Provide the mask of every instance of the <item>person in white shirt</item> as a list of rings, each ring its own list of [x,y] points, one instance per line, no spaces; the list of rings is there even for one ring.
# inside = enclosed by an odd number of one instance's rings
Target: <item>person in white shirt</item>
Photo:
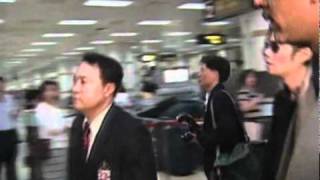
[[[68,132],[67,119],[65,119],[62,109],[60,109],[58,105],[59,99],[59,86],[57,82],[53,81],[45,81],[39,88],[40,97],[40,101],[35,110],[35,115],[38,126],[38,135],[40,140],[49,140],[49,144],[50,156],[46,159],[40,162],[41,164],[41,169],[39,175],[41,179],[54,179],[61,180],[66,179],[66,151],[68,143]]]
[[[5,79],[2,77],[0,77],[0,177],[2,176],[1,173],[2,166],[4,165],[6,172],[6,180],[17,180],[16,173],[16,168],[17,144],[18,140],[17,136],[16,127],[16,121],[18,114],[18,106],[14,102],[13,97],[5,93]]]

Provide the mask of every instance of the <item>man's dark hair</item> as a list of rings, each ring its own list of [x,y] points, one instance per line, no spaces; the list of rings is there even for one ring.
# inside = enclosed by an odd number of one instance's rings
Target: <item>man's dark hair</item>
[[[59,84],[55,81],[49,80],[47,80],[43,82],[40,86],[38,91],[39,93],[39,99],[40,101],[44,101],[44,94],[48,86],[54,86],[59,87]]]
[[[229,61],[224,58],[218,56],[212,55],[208,56],[204,56],[201,60],[200,62],[208,67],[209,69],[218,71],[220,78],[220,83],[223,83],[228,80],[228,79],[230,75],[230,65]]]
[[[4,83],[5,82],[5,78],[1,76],[0,77],[0,82]]]
[[[100,69],[101,79],[104,85],[105,84],[110,83],[114,83],[115,85],[115,90],[114,94],[115,96],[121,86],[123,77],[123,71],[122,67],[119,62],[112,58],[97,53],[91,52],[83,55],[82,62],[85,62],[91,65],[95,65]]]

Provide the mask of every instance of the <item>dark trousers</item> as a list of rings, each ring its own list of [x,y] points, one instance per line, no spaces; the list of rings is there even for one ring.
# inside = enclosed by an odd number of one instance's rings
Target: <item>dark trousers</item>
[[[5,167],[6,171],[6,179],[9,180],[15,180],[17,179],[16,172],[16,166],[17,146],[17,134],[15,130],[9,130],[5,131],[0,131],[0,176],[1,178],[2,168]]]

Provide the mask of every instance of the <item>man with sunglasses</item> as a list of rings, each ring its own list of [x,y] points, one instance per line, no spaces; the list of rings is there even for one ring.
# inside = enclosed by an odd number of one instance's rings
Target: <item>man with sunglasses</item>
[[[318,179],[319,174],[318,153],[318,133],[319,123],[317,117],[317,100],[316,102],[317,92],[312,79],[312,69],[310,65],[312,60],[313,52],[309,47],[297,46],[285,43],[278,43],[272,38],[267,41],[263,52],[269,73],[277,76],[281,78],[285,84],[285,88],[276,95],[274,107],[274,115],[271,132],[270,140],[268,145],[263,176],[263,180],[299,180],[303,179],[314,180]]]
[[[254,0],[255,6],[263,9],[263,17],[270,22],[270,29],[274,36],[270,39],[264,52],[265,57],[269,72],[282,78],[286,86],[286,88],[276,96],[274,110],[274,119],[272,125],[271,135],[265,165],[264,180],[297,180],[306,179],[310,180],[319,179],[319,169],[318,132],[319,124],[317,116],[317,100],[319,85],[319,50],[318,45],[319,11],[319,0]]]

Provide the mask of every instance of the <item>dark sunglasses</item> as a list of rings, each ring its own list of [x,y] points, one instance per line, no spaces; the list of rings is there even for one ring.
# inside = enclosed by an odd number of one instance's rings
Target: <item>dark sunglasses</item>
[[[278,53],[281,44],[285,44],[285,43],[274,41],[269,41],[265,42],[264,50],[265,49],[271,49],[273,53]],[[293,47],[294,51],[295,51],[301,48],[308,47],[306,44],[298,43],[291,43],[290,45]]]
[[[270,49],[269,48],[274,52],[272,53],[277,53],[279,51],[280,47],[278,42],[274,41],[269,41],[265,42],[265,44],[264,48],[266,49]]]

